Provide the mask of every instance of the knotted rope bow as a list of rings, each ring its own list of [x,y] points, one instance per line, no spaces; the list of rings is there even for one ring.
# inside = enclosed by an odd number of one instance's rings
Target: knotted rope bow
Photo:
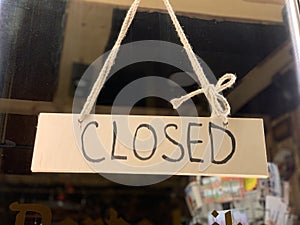
[[[221,117],[227,122],[227,117],[230,113],[231,108],[226,98],[219,93],[228,88],[229,88],[234,84],[236,80],[236,76],[233,74],[227,73],[220,78],[216,84],[217,85],[209,84],[204,87],[199,89],[179,98],[176,98],[171,100],[171,105],[172,103],[174,109],[176,109],[181,106],[181,104],[188,100],[189,99],[199,94],[204,93],[208,101],[211,105],[212,111],[212,116],[216,116]]]

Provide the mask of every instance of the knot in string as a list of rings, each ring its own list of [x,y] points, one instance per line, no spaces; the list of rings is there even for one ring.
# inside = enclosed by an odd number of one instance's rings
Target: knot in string
[[[227,121],[227,117],[230,113],[231,108],[226,98],[222,95],[221,94],[222,91],[230,87],[234,84],[236,80],[236,76],[233,74],[225,74],[220,78],[216,84],[217,85],[209,84],[209,82],[206,86],[179,98],[173,99],[171,101],[171,105],[172,103],[174,109],[177,109],[182,103],[195,96],[199,94],[204,93],[207,99],[211,106],[212,110],[212,116],[216,116],[224,118],[226,122]]]

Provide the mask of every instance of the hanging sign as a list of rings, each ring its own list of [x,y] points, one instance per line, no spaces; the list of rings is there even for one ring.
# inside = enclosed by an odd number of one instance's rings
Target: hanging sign
[[[90,115],[82,124],[77,124],[72,114],[44,114],[40,114],[33,156],[32,167],[32,172],[88,172],[111,173],[144,174],[213,175],[267,177],[266,155],[262,119],[243,119],[229,118],[227,127],[220,126],[209,118],[189,117],[137,116]],[[78,125],[76,129],[74,123]]]
[[[139,6],[140,0],[134,0],[126,15],[116,42],[106,59],[86,100],[80,114],[40,114],[34,150],[32,165],[32,172],[91,172],[120,174],[183,175],[193,175],[261,177],[267,177],[266,152],[264,138],[263,121],[259,119],[243,119],[227,118],[230,113],[230,106],[226,99],[221,93],[225,89],[231,87],[237,78],[234,74],[226,74],[221,77],[216,84],[212,84],[207,78],[202,67],[193,51],[169,1],[163,0],[183,47],[201,88],[178,98],[169,99],[174,109],[179,108],[182,104],[198,94],[204,94],[211,107],[211,118],[188,117],[140,116],[94,115],[90,114],[98,96],[111,71],[123,41]],[[152,62],[160,54],[156,54]],[[127,54],[122,58],[128,58]]]

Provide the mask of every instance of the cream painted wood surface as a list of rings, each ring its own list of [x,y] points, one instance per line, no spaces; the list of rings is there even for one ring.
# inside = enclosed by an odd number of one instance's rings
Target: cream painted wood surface
[[[71,114],[40,114],[39,119],[32,163],[32,172],[39,172],[109,173],[134,174],[158,174],[181,175],[209,175],[257,177],[267,177],[267,165],[264,133],[262,119],[247,119],[229,118],[229,124],[225,130],[212,125],[216,123],[211,118],[146,116],[128,116],[94,115],[89,117],[84,124],[79,125],[75,116]]]

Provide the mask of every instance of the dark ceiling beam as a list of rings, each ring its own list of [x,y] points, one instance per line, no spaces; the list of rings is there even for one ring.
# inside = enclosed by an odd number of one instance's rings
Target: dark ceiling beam
[[[55,112],[55,108],[52,102],[38,101],[25,100],[13,99],[0,98],[0,113],[5,113],[23,115],[36,115],[40,113],[41,112]]]
[[[5,113],[23,115],[37,115],[42,112],[53,113],[72,113],[72,105],[58,105],[54,102],[38,101],[25,100],[15,99],[10,99],[0,98],[0,113]],[[128,112],[128,109],[132,114],[155,115],[176,115],[176,111],[168,108],[143,107],[135,107],[131,109],[128,107],[119,106],[121,107],[114,106],[114,110],[115,110],[121,113],[124,112]],[[107,106],[97,105],[96,108],[96,113],[107,114],[111,114],[111,106]]]
[[[268,56],[260,63],[247,74],[239,83],[227,96],[227,98],[231,105],[232,113],[235,113],[245,105],[258,94],[268,87],[271,84],[274,77],[282,72],[285,68],[293,63],[292,48],[291,42],[286,42],[276,50]]]

